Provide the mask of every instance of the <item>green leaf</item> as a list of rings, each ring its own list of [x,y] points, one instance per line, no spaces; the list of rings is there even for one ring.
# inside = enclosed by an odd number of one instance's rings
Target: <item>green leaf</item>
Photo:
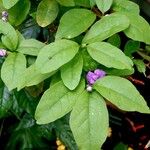
[[[62,66],[70,61],[76,54],[78,52],[79,46],[77,43],[69,40],[60,40],[55,42],[54,42],[42,48],[37,58],[36,62],[36,66],[40,71],[42,73],[49,73],[58,69]]]
[[[86,48],[82,48],[81,54],[83,59],[83,68],[85,71],[94,70],[98,68],[99,63],[98,63],[91,57],[87,51],[87,49]]]
[[[134,72],[134,68],[129,69],[131,70],[127,69],[119,69],[107,68],[106,71],[108,75],[112,75],[121,76],[125,76],[132,75]]]
[[[128,145],[125,145],[125,144],[121,142],[119,143],[115,146],[113,150],[127,150],[128,149]]]
[[[15,5],[19,0],[2,0],[3,2],[3,6],[7,9],[9,9]]]
[[[9,20],[11,24],[17,26],[21,24],[26,18],[29,12],[30,8],[30,1],[28,0],[19,0],[19,2],[14,6],[10,9],[8,10],[9,16]]]
[[[129,28],[128,28],[123,32],[127,35],[126,36],[134,40],[135,41],[146,42],[144,43],[150,44],[149,38],[150,32],[150,26],[148,22],[142,17],[137,15],[126,13],[126,15],[129,19],[130,20],[130,24]]]
[[[35,64],[32,65],[25,70],[24,71],[21,77],[20,76],[20,80],[19,80],[17,88],[18,88],[18,91],[26,86],[31,86],[36,85],[43,81],[47,78],[48,78],[54,74],[54,72],[45,74],[41,74],[39,71],[39,70],[36,69]]]
[[[120,34],[114,34],[114,35],[110,37],[107,41],[109,43],[112,45],[113,45],[119,48],[121,44],[121,39],[119,35]]]
[[[89,0],[90,1],[90,5],[92,8],[95,4],[96,6],[96,4],[95,0]]]
[[[112,4],[113,0],[95,0],[96,2],[96,4],[99,9],[103,14],[110,9],[110,8]]]
[[[18,47],[17,51],[24,54],[33,56],[37,56],[41,48],[42,48],[46,45],[45,44],[37,40],[33,39],[25,39],[27,40],[22,40]]]
[[[68,90],[64,85],[62,81],[60,81],[55,84],[45,92],[40,101],[36,109],[35,116],[35,118],[38,124],[44,124],[52,122],[63,116],[72,110],[72,108],[74,105],[78,96],[83,90],[85,87],[85,83],[82,81],[79,86],[78,86],[76,90],[72,91]]]
[[[55,0],[59,3],[61,4],[59,5],[66,6],[75,6],[75,4],[74,0]]]
[[[0,0],[0,13],[2,13],[2,11],[6,10],[5,9],[3,5],[3,4],[2,0]]]
[[[131,1],[127,0],[113,0],[113,2],[112,9],[117,12],[123,12],[127,13],[134,14],[138,15],[140,12],[139,6],[135,3]]]
[[[60,81],[61,80],[61,76],[59,71],[57,72],[56,73],[54,76],[52,76],[50,84],[50,88],[54,86],[53,85]]]
[[[148,52],[150,52],[150,45],[146,45],[145,50]]]
[[[117,13],[113,13],[113,14],[105,16],[94,24],[90,29],[85,36],[83,40],[83,44],[87,44],[95,42],[99,42],[104,40],[108,38],[109,37],[110,37],[116,33],[117,33],[126,29],[127,27],[128,29],[129,23],[129,19],[124,15]]]
[[[37,23],[42,27],[45,27],[53,22],[56,18],[59,10],[57,2],[54,0],[42,0],[38,6],[36,16]]]
[[[70,150],[78,150],[78,148],[73,136],[73,135],[70,128],[69,122],[70,114],[68,114],[63,117],[64,118],[59,119],[53,123],[55,127],[56,137],[57,135],[58,139],[60,139],[65,146],[66,147]]]
[[[5,86],[1,80],[0,78],[0,119],[4,117],[5,117],[10,114],[9,110],[10,110],[12,105],[11,94],[8,90],[6,86]]]
[[[0,48],[2,49],[6,49],[6,48],[0,40]]]
[[[40,37],[41,30],[42,30],[40,26],[37,24],[35,20],[31,18],[32,19],[28,19],[26,22],[21,25],[21,27],[20,31],[24,37],[26,39],[30,39],[31,38],[38,39],[36,38]]]
[[[81,9],[77,8],[79,9],[75,8],[77,9],[72,9],[66,12],[62,17],[60,21],[60,26],[59,24],[58,30],[56,34],[56,37],[57,39],[62,38],[73,38],[79,35],[83,32],[87,30],[95,20],[96,19],[96,15],[91,11],[86,9],[80,8]]]
[[[87,49],[92,58],[101,64],[105,66],[110,68],[123,69],[128,69],[130,70],[132,68],[133,64],[132,60],[128,57],[124,55],[124,54],[121,50],[114,46],[106,42],[94,42],[96,43],[89,44],[87,47]]]
[[[0,35],[2,33],[3,34],[2,38],[2,42],[7,48],[11,50],[15,50],[17,46],[18,42],[18,37],[16,32],[14,28],[7,22],[7,23],[1,20],[0,21]]]
[[[72,113],[71,111],[70,122],[71,130],[72,130],[75,140],[77,143],[79,149],[82,150],[99,150],[102,145],[106,139],[108,132],[109,121],[108,120],[108,112],[104,100],[99,94],[95,92],[91,93],[91,94],[86,91],[84,91],[79,97],[74,107]]]
[[[126,111],[137,111],[143,113],[150,113],[150,111],[144,99],[140,94],[138,91],[131,82],[126,79],[120,77],[114,76],[107,76],[103,78],[98,80],[97,81],[94,86],[93,88],[97,90],[99,93],[113,104],[117,106],[119,108]]]
[[[82,71],[83,65],[83,59],[81,55],[79,54],[77,54],[74,59],[73,59],[68,63],[64,65],[61,69],[61,77],[65,86],[71,90],[74,90],[78,85],[80,81]]]
[[[76,5],[78,6],[89,7],[90,7],[90,4],[89,0],[74,0]]]
[[[133,61],[137,68],[137,69],[139,72],[144,74],[145,75],[146,70],[146,66],[144,62],[143,61],[143,60],[138,59],[134,59]]]
[[[150,45],[150,24],[149,27],[147,31],[147,34],[145,35],[147,35],[145,43],[146,43]]]
[[[18,45],[24,40],[25,40],[24,36],[19,32],[21,31],[16,30],[18,37]]]
[[[10,91],[15,88],[16,88],[21,75],[23,74],[21,73],[25,70],[26,66],[26,59],[24,55],[20,53],[12,53],[10,54],[9,54],[2,66],[1,73],[1,77],[4,83],[5,83],[9,90]]]
[[[35,112],[36,107],[38,103],[37,99],[33,98],[27,91],[23,90],[19,91],[19,92],[15,90],[13,92],[13,100],[12,98],[13,104],[14,102],[12,109],[11,107],[11,111],[17,115],[18,115],[18,111],[19,112],[21,116],[20,109],[22,113],[24,111],[27,112],[29,114],[31,114],[33,116]]]
[[[132,54],[140,49],[140,42],[131,40],[127,41],[127,43],[125,45],[124,52],[127,56],[132,57]]]
[[[25,114],[21,119],[19,123],[15,129],[13,130],[12,131],[11,136],[10,134],[9,140],[7,144],[6,149],[9,149],[14,150],[18,149],[18,144],[20,150],[31,149],[49,149],[48,145],[45,143],[43,139],[45,139],[45,133],[46,135],[51,137],[52,135],[52,127],[49,126],[51,125],[46,125],[40,126],[36,125],[34,120],[30,115],[26,114]],[[11,124],[10,125],[12,130],[13,125]],[[46,136],[46,138],[49,142],[49,138],[48,140]]]

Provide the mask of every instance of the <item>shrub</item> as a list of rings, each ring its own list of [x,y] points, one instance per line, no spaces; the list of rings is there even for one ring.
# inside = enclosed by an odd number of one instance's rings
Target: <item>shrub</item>
[[[137,111],[143,113],[150,113],[150,111],[144,99],[130,81],[126,77],[134,73],[134,63],[140,72],[145,73],[145,66],[143,60],[134,58],[132,54],[137,53],[146,59],[143,51],[140,50],[140,43],[148,48],[150,43],[150,27],[147,21],[139,14],[140,12],[138,5],[130,1],[124,0],[107,0],[107,2],[100,0],[43,0],[39,1],[19,0],[7,1],[9,0],[2,0],[0,3],[0,9],[2,12],[2,18],[0,21],[0,31],[1,35],[0,48],[1,64],[2,62],[1,73],[1,87],[2,91],[6,90],[8,94],[6,98],[1,92],[1,99],[0,118],[9,115],[8,110],[14,106],[14,99],[6,101],[11,95],[20,93],[20,96],[28,97],[26,92],[40,100],[33,110],[31,105],[29,110],[22,104],[22,108],[28,113],[33,115],[35,111],[35,117],[36,123],[40,125],[50,123],[62,117],[70,112],[70,127],[79,149],[92,150],[98,150],[105,141],[108,134],[109,120],[107,106],[108,101],[113,105],[124,111]],[[29,105],[35,102],[32,99]],[[18,103],[23,103],[21,98]]]

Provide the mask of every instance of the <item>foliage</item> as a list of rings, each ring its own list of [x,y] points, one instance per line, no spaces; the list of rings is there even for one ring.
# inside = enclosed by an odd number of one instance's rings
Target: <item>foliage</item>
[[[107,105],[108,101],[119,109],[125,111],[137,111],[141,113],[150,113],[150,110],[142,96],[130,81],[125,77],[134,73],[134,63],[139,71],[145,74],[145,65],[143,60],[150,60],[149,52],[150,38],[150,24],[139,14],[140,10],[137,4],[133,2],[124,0],[39,0],[35,2],[28,0],[14,0],[10,1],[6,0],[0,0],[0,12],[7,11],[9,16],[2,16],[0,23],[0,50],[7,50],[7,55],[1,56],[0,104],[0,118],[5,118],[14,114],[20,121],[14,129],[14,131],[10,138],[11,140],[7,145],[7,149],[15,149],[19,142],[24,142],[20,145],[20,149],[29,148],[47,148],[46,143],[43,143],[42,138],[52,139],[52,129],[56,130],[56,135],[63,140],[70,149],[91,150],[99,150],[107,138],[109,123],[109,115]],[[102,78],[96,79],[93,85],[85,85],[89,83],[85,79],[87,71],[93,71],[98,68],[106,72],[106,76]],[[69,120],[70,128],[68,125],[66,130],[71,129],[72,133],[69,132],[65,137],[59,135],[66,133],[61,129],[62,117],[67,115],[67,121]],[[137,59],[133,57],[135,53],[141,56],[143,59]],[[67,141],[75,139],[76,143]],[[123,37],[125,37],[125,47]]]

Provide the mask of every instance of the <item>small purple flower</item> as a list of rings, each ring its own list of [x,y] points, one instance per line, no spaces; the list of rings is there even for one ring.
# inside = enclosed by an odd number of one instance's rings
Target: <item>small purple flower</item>
[[[97,69],[93,72],[89,71],[86,76],[86,78],[88,82],[88,83],[90,86],[94,84],[96,81],[97,80],[105,76],[106,74],[106,72],[102,70],[98,69]]]
[[[8,12],[7,11],[3,11],[2,13],[2,17],[8,17]]]
[[[2,20],[5,22],[7,22],[8,18],[8,12],[7,11],[3,11],[2,14]]]
[[[92,77],[95,81],[99,78],[98,75],[94,74]]]
[[[98,77],[99,76],[96,76],[93,72],[89,71],[86,76],[86,78],[87,80],[90,85],[94,84]]]
[[[2,49],[0,49],[0,57],[2,57],[6,56],[7,53],[6,50]]]
[[[88,81],[89,85],[93,85],[94,84],[96,80],[93,80],[91,77]]]
[[[87,74],[88,77],[93,77],[91,76],[96,75],[91,71],[90,70]]]
[[[93,75],[95,75],[93,72],[89,71],[86,76],[87,80],[91,79]]]
[[[94,74],[95,74],[99,77],[97,78],[101,78],[105,76],[106,74],[106,72],[102,70],[98,69],[97,68],[94,72]]]

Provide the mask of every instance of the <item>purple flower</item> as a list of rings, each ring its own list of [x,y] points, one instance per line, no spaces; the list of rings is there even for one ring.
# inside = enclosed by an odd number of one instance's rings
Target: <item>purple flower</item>
[[[95,74],[99,77],[97,78],[101,78],[105,76],[106,74],[106,72],[102,70],[98,69],[97,68],[94,72],[94,74]]]
[[[91,76],[96,75],[91,71],[90,70],[87,74],[87,77],[93,77]]]
[[[7,22],[8,18],[8,12],[7,11],[3,11],[2,14],[2,20],[5,22]]]
[[[8,15],[8,12],[7,11],[3,11],[2,13],[2,17],[6,17],[7,19]]]
[[[0,57],[2,57],[6,56],[7,53],[6,50],[2,49],[0,49]]]
[[[105,76],[106,74],[106,72],[102,70],[98,69],[97,69],[93,72],[89,71],[86,76],[87,81],[89,85],[93,85],[96,81],[97,80]]]
[[[88,81],[89,85],[93,85],[95,83],[95,79],[94,81],[91,77]]]
[[[86,76],[86,78],[88,82],[90,85],[94,84],[98,77],[98,76],[93,73],[94,72],[89,71]]]

